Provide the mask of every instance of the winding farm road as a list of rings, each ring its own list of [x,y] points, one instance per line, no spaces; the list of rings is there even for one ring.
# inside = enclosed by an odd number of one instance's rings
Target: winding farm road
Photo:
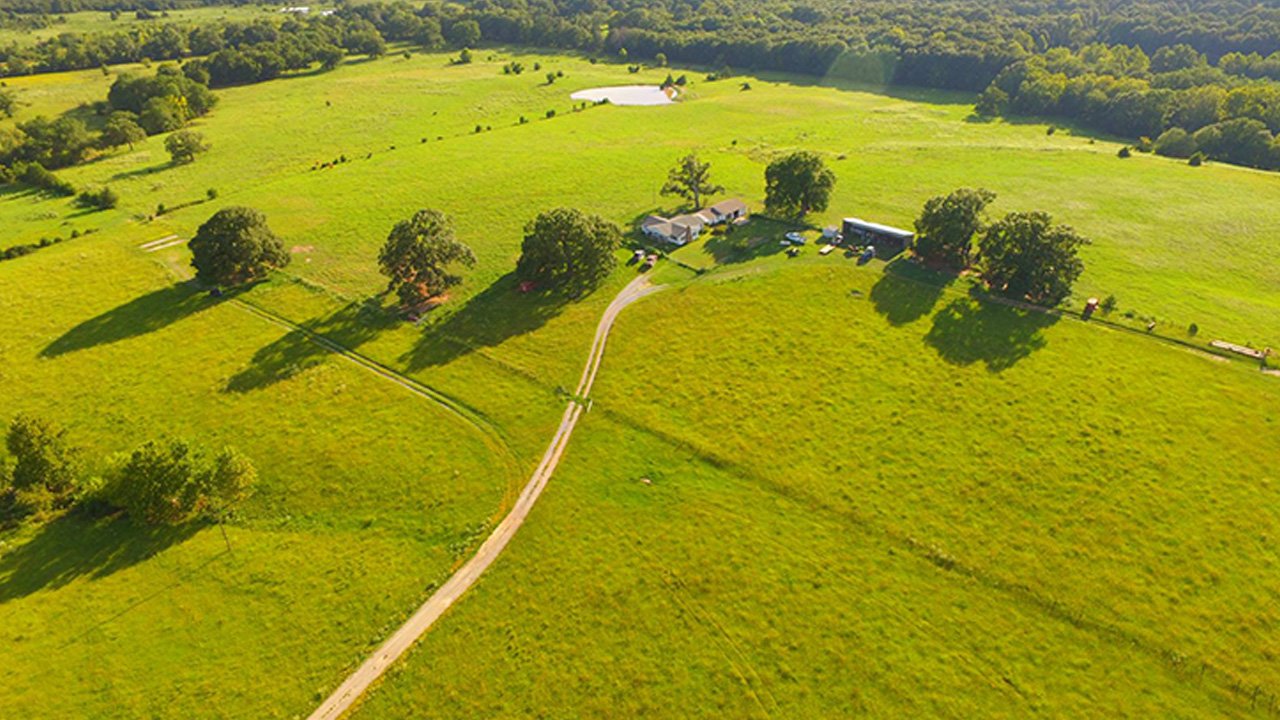
[[[398,629],[311,714],[310,720],[335,720],[348,710],[379,677],[400,657],[471,587],[502,552],[526,519],[555,470],[566,448],[578,420],[586,409],[583,403],[593,384],[603,357],[607,339],[615,320],[622,310],[632,303],[664,288],[649,284],[647,276],[642,275],[627,285],[608,306],[597,327],[588,359],[577,387],[565,410],[557,430],[540,462],[510,511],[472,557],[460,568]]]

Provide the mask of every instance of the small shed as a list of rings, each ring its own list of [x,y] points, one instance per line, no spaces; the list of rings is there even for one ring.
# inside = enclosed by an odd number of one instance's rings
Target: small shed
[[[914,239],[914,233],[906,230],[864,220],[857,218],[844,218],[842,225],[843,236],[847,239],[852,239],[863,245],[873,245],[876,249],[876,255],[883,258],[894,256],[906,249]]]

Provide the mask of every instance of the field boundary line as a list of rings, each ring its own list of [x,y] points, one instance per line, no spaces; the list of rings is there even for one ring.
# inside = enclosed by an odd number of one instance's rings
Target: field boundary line
[[[453,397],[416,379],[406,376],[374,359],[340,344],[317,332],[242,298],[234,297],[229,300],[233,305],[278,327],[302,334],[307,340],[359,367],[435,404],[446,412],[456,417],[479,434],[486,447],[501,459],[508,481],[503,501],[496,516],[510,507],[512,494],[518,486],[514,482],[522,473],[522,467],[504,434],[484,413]]]
[[[1077,322],[1086,326],[1092,325],[1159,342],[1211,360],[1228,361],[1243,367],[1248,361],[1238,355],[1216,352],[1211,348],[1170,336],[1142,330],[1101,317],[1098,313],[1087,319],[1082,318],[1078,312],[1060,308],[1043,306],[1028,302],[1000,296],[990,292],[973,292],[951,287],[951,283],[937,284],[893,269],[890,262],[884,269],[882,273],[919,285],[938,289],[954,297],[967,297],[979,303],[990,303],[1028,312],[1032,312]]]
[[[347,347],[301,324],[294,322],[243,298],[231,298],[232,303],[265,320],[282,328],[301,333],[310,341],[382,377],[438,404],[447,410],[486,432],[498,433],[484,413],[462,401],[415,379],[404,375],[376,360],[353,349]]]
[[[618,315],[630,304],[665,287],[651,285],[647,276],[642,275],[624,287],[608,306],[597,326],[586,364],[576,389],[566,406],[560,423],[541,460],[512,508],[471,558],[422,604],[406,622],[402,625],[332,692],[310,716],[310,720],[336,720],[353,707],[370,687],[432,627],[437,620],[461,598],[500,555],[526,520],[565,453],[577,422],[586,411],[588,403],[584,400],[589,394],[603,358],[609,334]]]

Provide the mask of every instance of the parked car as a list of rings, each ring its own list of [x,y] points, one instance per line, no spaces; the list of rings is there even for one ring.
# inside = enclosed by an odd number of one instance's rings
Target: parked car
[[[867,246],[859,258],[859,263],[864,263],[868,262],[875,257],[876,252],[874,246]]]
[[[801,233],[795,231],[786,233],[785,238],[792,243],[798,245],[804,245],[807,241]]]

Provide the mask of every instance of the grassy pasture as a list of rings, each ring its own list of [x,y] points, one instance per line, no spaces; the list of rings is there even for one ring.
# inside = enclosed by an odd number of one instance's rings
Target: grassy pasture
[[[193,25],[221,21],[246,21],[261,17],[282,17],[275,7],[247,5],[242,7],[229,6],[168,10],[163,16],[148,20],[139,20],[133,12],[122,11],[116,20],[112,20],[109,12],[90,11],[70,13],[54,16],[62,21],[56,21],[48,27],[31,30],[0,29],[0,45],[13,45],[24,47],[68,33],[83,34],[115,32],[146,31],[164,25]]]
[[[369,700],[359,717],[582,716],[1024,716],[1237,717],[1251,716],[1248,692],[1280,688],[1274,661],[1274,538],[1280,518],[1269,498],[1279,477],[1278,385],[1258,373],[1070,319],[1056,321],[921,288],[842,258],[811,258],[726,269],[638,304],[621,319],[588,416],[565,464],[528,527],[488,578]]]
[[[30,411],[64,421],[95,458],[164,434],[237,445],[257,461],[262,477],[259,489],[228,530],[235,552],[227,555],[217,528],[193,528],[168,532],[139,530],[126,521],[90,521],[74,516],[0,537],[0,650],[13,670],[0,679],[7,714],[15,716],[195,716],[217,701],[233,716],[278,717],[303,709],[442,577],[509,500],[508,491],[525,469],[496,442],[455,417],[383,380],[306,348],[296,335],[174,283],[166,270],[102,233],[0,265],[0,314],[6,331],[0,345],[0,402],[6,422],[11,413]]]
[[[692,85],[686,102],[663,108],[595,107],[573,114],[572,90],[664,78],[570,57],[492,50],[459,67],[440,54],[349,62],[336,71],[221,91],[215,113],[194,124],[214,145],[191,166],[169,166],[159,137],[62,174],[80,187],[108,183],[123,195],[120,210],[88,214],[69,202],[16,191],[0,197],[7,244],[96,226],[100,232],[0,266],[0,407],[63,416],[96,452],[126,448],[164,430],[233,442],[263,463],[264,488],[232,529],[235,556],[222,556],[216,529],[164,539],[71,523],[0,539],[1,623],[0,653],[30,667],[58,655],[48,674],[11,673],[0,686],[21,707],[73,714],[191,715],[210,701],[249,717],[302,714],[438,580],[511,489],[488,437],[235,307],[174,290],[171,271],[188,262],[182,247],[147,256],[135,246],[176,232],[187,238],[218,206],[246,203],[262,209],[296,255],[288,271],[243,298],[313,328],[454,398],[488,425],[526,471],[550,438],[603,306],[634,271],[621,271],[581,304],[517,294],[510,276],[524,222],[546,207],[574,205],[625,223],[674,204],[656,192],[674,159],[693,149],[712,161],[717,180],[758,206],[764,165],[776,151],[803,146],[824,152],[841,178],[831,211],[810,220],[816,227],[850,214],[907,226],[926,197],[968,184],[999,191],[997,210],[1043,208],[1095,237],[1079,295],[1118,295],[1121,308],[1163,318],[1161,331],[1267,342],[1280,335],[1277,249],[1269,241],[1278,177],[1217,165],[1195,169],[1158,158],[1115,159],[1116,145],[1029,125],[967,123],[969,97],[860,88],[777,77]],[[1101,714],[1219,716],[1243,712],[1215,680],[1198,689],[1157,655],[1176,651],[1248,683],[1280,687],[1269,662],[1271,533],[1266,487],[1275,480],[1274,379],[1121,334],[976,307],[959,294],[905,284],[839,257],[784,259],[773,242],[741,256],[707,240],[676,255],[715,273],[627,310],[600,379],[595,408],[535,518],[476,594],[456,609],[364,713],[371,717],[422,712],[504,715],[671,711],[679,706],[727,716],[796,708],[796,714]],[[416,329],[361,309],[383,285],[373,259],[391,224],[423,206],[446,210],[481,261],[448,303]],[[96,71],[44,77],[45,95],[19,89],[33,111],[55,113],[104,96],[109,82]],[[1108,629],[1100,635],[1043,612],[1054,605]],[[545,69],[507,77],[499,67],[513,57]],[[682,284],[690,274],[665,264],[658,276]],[[1117,648],[1116,633],[1153,649]],[[1030,600],[1000,590],[1023,582]],[[545,70],[567,74],[548,87]]]
[[[751,79],[752,91],[741,91],[737,82],[706,83],[695,78],[686,102],[663,108],[603,107],[569,115],[571,90],[601,85],[658,80],[667,71],[630,74],[621,66],[495,50],[482,52],[471,66],[450,66],[446,55],[389,56],[379,61],[355,61],[332,73],[220,91],[220,108],[195,125],[215,146],[192,166],[170,167],[159,136],[136,148],[63,173],[79,186],[110,184],[122,194],[124,211],[140,215],[191,203],[215,187],[225,202],[250,202],[266,211],[278,228],[301,246],[314,246],[304,276],[352,297],[367,294],[378,282],[371,256],[392,222],[427,203],[449,211],[481,255],[481,269],[464,294],[478,293],[510,267],[522,224],[540,208],[566,202],[581,203],[624,223],[673,204],[655,193],[668,167],[680,153],[696,150],[712,162],[719,180],[734,194],[761,200],[763,164],[776,152],[801,147],[824,152],[840,177],[830,211],[811,219],[818,227],[852,214],[908,226],[926,198],[960,186],[987,186],[1000,194],[993,211],[1042,208],[1094,238],[1076,299],[1116,294],[1121,312],[1160,320],[1159,332],[1180,337],[1195,322],[1205,337],[1273,345],[1280,336],[1279,261],[1267,231],[1280,222],[1273,204],[1258,202],[1280,188],[1276,175],[1217,165],[1199,168],[1156,157],[1115,158],[1116,144],[1060,133],[1046,137],[1043,125],[967,122],[971,98],[926,90],[880,94],[848,85],[779,78]],[[0,208],[0,217],[54,216],[67,223],[66,202],[23,202]],[[549,87],[538,72],[503,76],[499,65],[512,58],[567,74]],[[214,208],[200,204],[164,217],[166,224],[190,233]],[[344,156],[351,161],[323,171],[309,168]],[[375,187],[379,203],[365,201]]]

